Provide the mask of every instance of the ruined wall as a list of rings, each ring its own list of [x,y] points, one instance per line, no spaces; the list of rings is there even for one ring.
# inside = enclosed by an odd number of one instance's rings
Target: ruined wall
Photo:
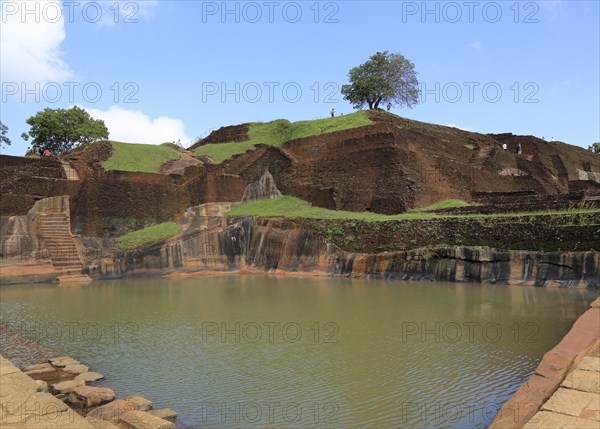
[[[60,161],[53,157],[31,158],[0,155],[0,216],[26,215],[36,202],[44,198],[63,195],[74,195],[77,191],[78,183],[67,180]]]

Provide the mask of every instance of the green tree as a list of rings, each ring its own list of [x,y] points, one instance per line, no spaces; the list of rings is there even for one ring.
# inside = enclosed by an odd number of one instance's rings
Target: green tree
[[[12,144],[9,138],[7,137],[8,127],[5,125],[0,121],[0,147],[4,144],[8,146]]]
[[[359,109],[367,105],[372,109],[377,109],[381,103],[392,103],[399,107],[405,106],[410,108],[418,102],[419,92],[419,84],[413,64],[402,55],[385,51],[374,54],[365,63],[351,69],[348,75],[350,84],[342,86],[341,92],[346,100],[353,104],[354,108]]]
[[[595,142],[597,143],[593,143],[590,147],[589,145],[588,149],[596,154],[600,154],[600,142]]]
[[[26,123],[31,127],[29,132],[21,134],[25,142],[32,138],[32,151],[49,149],[54,155],[59,155],[68,151],[75,147],[88,144],[101,139],[107,139],[109,135],[108,130],[102,120],[95,120],[83,109],[76,106],[69,109],[53,109],[47,108],[28,119]]]

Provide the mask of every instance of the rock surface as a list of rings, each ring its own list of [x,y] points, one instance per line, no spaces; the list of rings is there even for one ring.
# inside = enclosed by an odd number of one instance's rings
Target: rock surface
[[[257,182],[252,182],[246,186],[242,200],[243,201],[251,201],[265,199],[272,199],[280,197],[282,195],[275,184],[273,177],[269,171],[266,171]]]
[[[183,233],[166,243],[125,254],[116,255],[112,260],[104,259],[89,263],[96,268],[97,278],[113,278],[200,272],[204,271],[307,272],[315,274],[373,278],[493,283],[501,284],[570,287],[600,287],[600,254],[596,252],[569,252],[499,251],[492,249],[474,249],[458,246],[384,252],[374,254],[344,251],[310,227],[310,223],[302,224],[290,220],[258,218],[232,218],[216,215],[205,215],[211,212],[210,204],[191,208],[186,214]],[[417,233],[420,229],[410,223],[399,227],[396,234],[403,236],[405,230],[414,229]],[[395,222],[381,229],[392,231],[398,226]],[[340,227],[334,224],[325,223],[332,229]],[[458,231],[451,225],[446,225],[453,231]],[[391,241],[394,234],[384,240]],[[437,225],[441,232],[443,225]]]
[[[138,429],[175,429],[174,423],[152,415],[152,414],[142,411],[131,411],[124,414],[120,419],[133,427],[133,428]]]
[[[86,382],[92,382],[97,381],[104,378],[105,377],[101,374],[97,372],[84,372],[79,374],[73,379],[78,380],[82,380]]]
[[[134,394],[136,395],[132,395],[124,396],[122,399],[131,403],[135,405],[136,410],[143,411],[147,411],[152,409],[152,402],[143,395],[139,394]]]
[[[80,386],[73,389],[71,403],[80,403],[87,409],[101,405],[110,402],[115,398],[115,394],[113,390],[109,388],[94,387],[88,386]]]
[[[106,404],[101,406],[95,409],[88,413],[86,417],[92,419],[96,419],[107,420],[112,422],[116,422],[121,419],[122,416],[128,412],[136,410],[136,406],[130,402],[126,401],[122,399],[118,399]]]
[[[52,385],[52,390],[57,392],[63,394],[69,393],[75,390],[75,388],[86,385],[83,380],[70,380],[68,381],[63,381]]]
[[[68,365],[76,365],[80,364],[80,362],[72,358],[68,357],[56,357],[58,358],[53,358],[49,360],[50,364],[56,367],[60,367],[60,368],[64,367]]]
[[[177,418],[177,413],[173,410],[169,408],[163,408],[165,409],[150,410],[149,413],[150,414],[157,417],[173,422],[175,422]]]
[[[89,371],[89,369],[87,366],[80,364],[68,364],[62,368],[63,371],[68,373],[77,375],[85,373]]]

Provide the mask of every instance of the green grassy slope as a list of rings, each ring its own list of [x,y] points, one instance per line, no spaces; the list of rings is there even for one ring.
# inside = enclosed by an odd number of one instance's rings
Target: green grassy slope
[[[260,200],[242,203],[231,210],[227,215],[234,216],[278,217],[295,218],[338,219],[373,221],[407,220],[441,218],[451,217],[456,218],[494,217],[498,218],[507,217],[521,217],[541,216],[557,214],[576,214],[599,213],[599,209],[587,209],[583,208],[542,212],[506,213],[491,214],[443,215],[430,212],[416,211],[393,215],[386,215],[368,212],[336,211],[314,206],[307,202],[292,196],[283,196],[276,199]],[[455,207],[463,206],[455,202],[458,200],[446,200],[421,209],[429,209]],[[455,201],[451,204],[447,201]]]
[[[118,238],[117,243],[119,250],[126,251],[131,251],[149,244],[155,243],[178,234],[181,230],[180,226],[172,222],[166,222],[161,224],[155,225],[128,233]]]
[[[250,123],[248,133],[250,140],[241,142],[207,144],[199,147],[194,151],[196,155],[205,155],[210,157],[214,163],[221,163],[234,155],[246,152],[258,144],[266,144],[278,147],[291,140],[358,127],[372,124],[365,111],[359,111],[352,114],[330,118],[290,123],[289,121],[281,119],[266,123]]]
[[[111,141],[113,149],[111,157],[102,163],[102,167],[106,170],[115,170],[141,172],[155,173],[159,173],[162,166],[169,161],[178,159],[181,155],[180,151],[170,143],[166,143],[161,145],[137,144],[124,143]]]

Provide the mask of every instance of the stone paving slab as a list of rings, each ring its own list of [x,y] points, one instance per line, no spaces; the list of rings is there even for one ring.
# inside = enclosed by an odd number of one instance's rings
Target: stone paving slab
[[[583,358],[578,367],[578,369],[588,371],[593,371],[600,372],[600,358],[596,357],[593,357],[587,356]]]
[[[575,369],[574,371],[568,374],[565,380],[562,385],[565,387],[582,391],[587,392],[593,393],[600,394],[600,373],[596,372],[586,371]]]
[[[575,417],[594,420],[600,422],[600,396],[594,393],[584,392],[563,388],[559,388],[557,392],[542,406],[542,411],[549,411],[569,415]],[[600,427],[600,423],[597,426]]]
[[[0,429],[94,429],[93,425],[86,421],[73,410],[49,393],[38,392],[38,384],[31,378],[23,373],[9,361],[0,356]]]
[[[534,416],[523,428],[526,429],[598,429],[598,422],[565,415],[547,411],[541,411]]]

